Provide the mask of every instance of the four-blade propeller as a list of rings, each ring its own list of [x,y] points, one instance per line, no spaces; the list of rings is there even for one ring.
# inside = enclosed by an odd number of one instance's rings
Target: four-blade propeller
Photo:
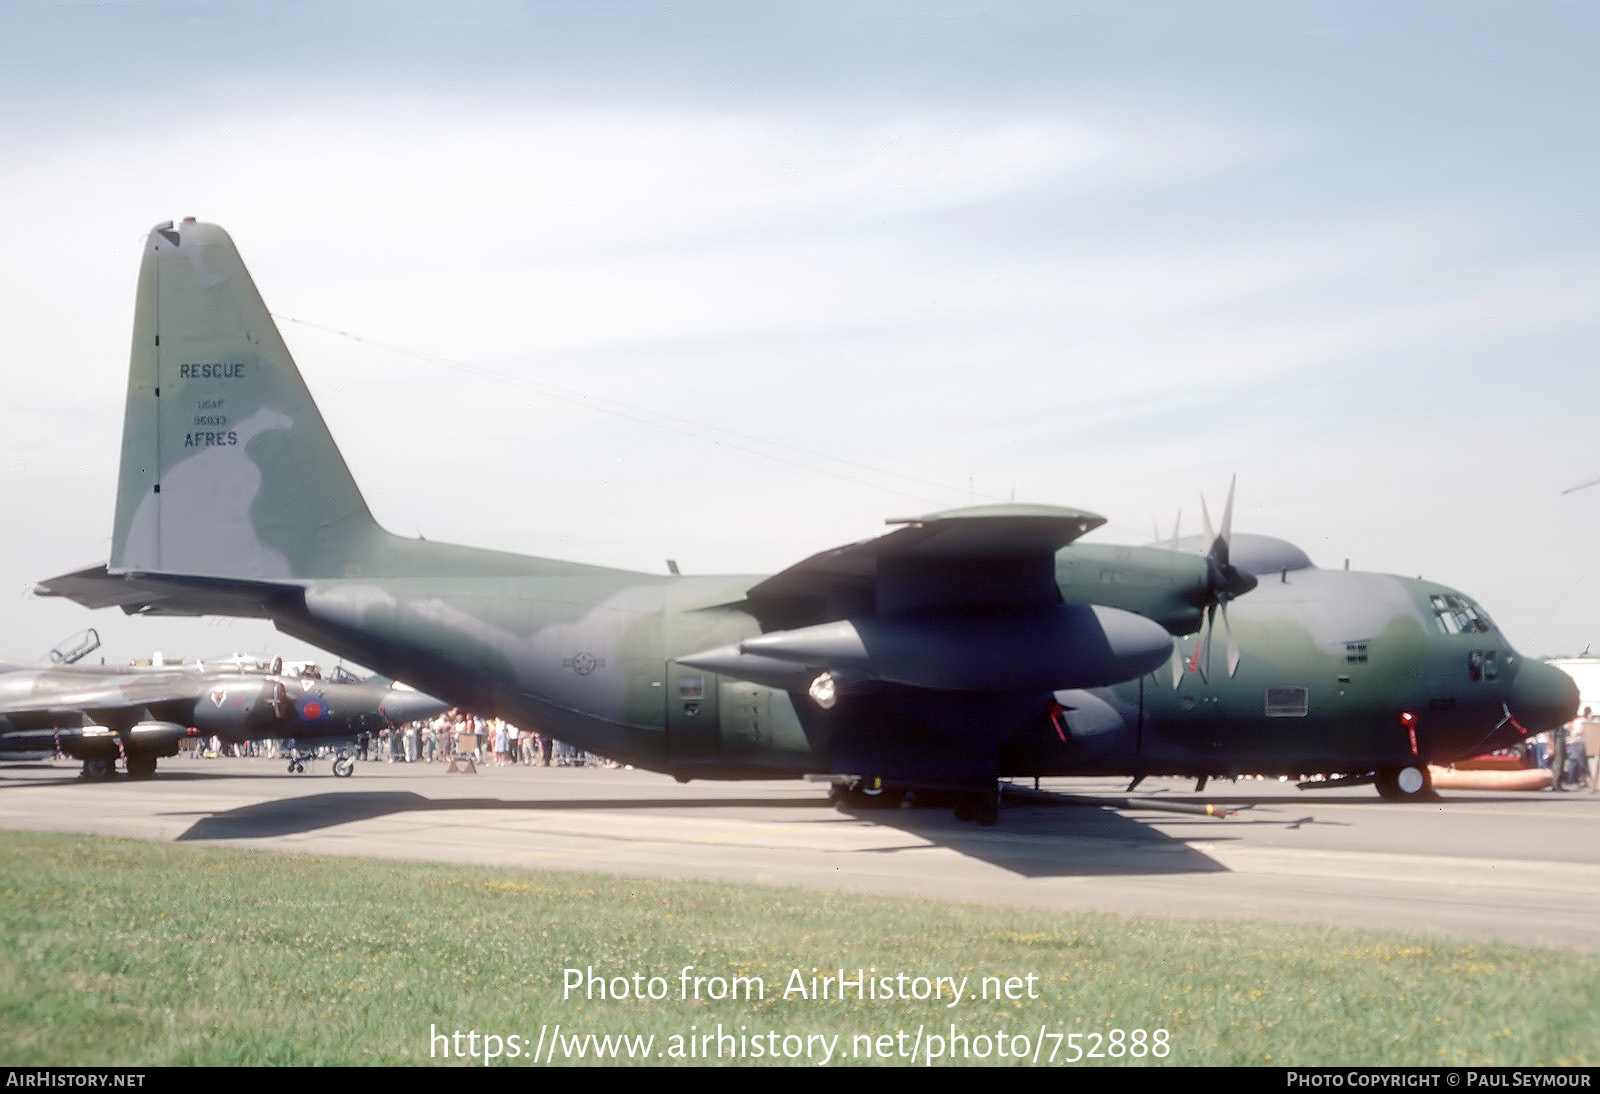
[[[1209,681],[1211,644],[1217,616],[1220,612],[1227,645],[1227,673],[1230,678],[1236,673],[1240,660],[1239,647],[1228,619],[1228,602],[1256,588],[1256,577],[1235,567],[1230,560],[1230,547],[1236,479],[1231,479],[1220,530],[1214,532],[1208,508],[1202,496],[1202,510],[1205,538],[1209,545],[1206,556],[1206,593],[1205,618],[1200,636],[1186,667],[1175,644],[1171,665],[1174,689],[1180,686],[1185,669],[1199,673],[1203,681]]]

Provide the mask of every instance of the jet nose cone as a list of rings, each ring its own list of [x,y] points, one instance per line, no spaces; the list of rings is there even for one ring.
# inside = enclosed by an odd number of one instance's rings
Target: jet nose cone
[[[1531,734],[1547,731],[1572,719],[1576,715],[1579,699],[1578,687],[1568,674],[1556,667],[1534,660],[1523,660],[1512,686],[1508,706],[1514,719]]]
[[[379,711],[392,723],[397,725],[433,717],[449,709],[451,705],[424,693],[405,689],[390,689],[379,703]]]

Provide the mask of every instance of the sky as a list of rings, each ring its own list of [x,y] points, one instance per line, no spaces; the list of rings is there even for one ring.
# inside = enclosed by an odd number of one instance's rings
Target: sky
[[[34,658],[84,626],[98,629],[106,658],[308,652],[259,620],[136,620],[32,596],[32,583],[107,557],[138,252],[152,224],[193,215],[233,235],[378,520],[401,534],[661,573],[764,573],[883,530],[884,519],[1009,499],[1086,508],[1109,518],[1095,540],[1132,543],[1199,528],[1202,495],[1214,512],[1237,474],[1236,529],[1292,539],[1320,565],[1423,575],[1476,597],[1524,654],[1600,651],[1600,488],[1562,492],[1600,476],[1600,225],[1596,221],[1599,7],[1572,2],[857,2],[62,3],[22,0],[0,7],[0,197],[16,231],[0,262],[0,319],[7,334],[0,422],[4,657]]]

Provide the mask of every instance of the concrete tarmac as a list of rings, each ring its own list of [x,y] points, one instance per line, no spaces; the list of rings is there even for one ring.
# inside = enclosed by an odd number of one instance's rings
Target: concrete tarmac
[[[1040,907],[1376,927],[1432,935],[1600,951],[1600,794],[1449,792],[1436,802],[1391,805],[1368,787],[1306,792],[1275,782],[1215,782],[1198,796],[1189,781],[1148,779],[1123,810],[1099,804],[1009,803],[992,829],[956,821],[946,808],[839,813],[825,799],[825,787],[803,782],[677,783],[664,776],[618,769],[479,766],[477,775],[446,774],[442,765],[359,762],[354,778],[335,779],[326,760],[289,775],[282,761],[164,759],[155,780],[86,783],[71,761],[0,765],[0,827],[92,833],[236,847],[829,888]],[[1046,780],[1046,788],[1099,798],[1124,798],[1120,780]],[[1153,811],[1162,802],[1211,802],[1244,811],[1225,819]]]

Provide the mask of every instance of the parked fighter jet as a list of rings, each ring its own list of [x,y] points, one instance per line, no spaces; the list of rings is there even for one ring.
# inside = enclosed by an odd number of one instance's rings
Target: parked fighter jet
[[[831,775],[857,794],[927,787],[961,790],[963,813],[992,823],[1002,776],[1330,771],[1376,778],[1390,794],[1425,791],[1425,765],[1481,751],[1566,719],[1577,701],[1570,681],[1515,654],[1472,601],[1446,588],[1381,576],[1318,571],[1290,544],[1223,531],[1200,549],[1093,547],[1075,541],[1104,521],[1080,510],[1014,504],[957,510],[906,520],[891,534],[818,554],[771,578],[648,575],[397,537],[376,525],[229,237],[215,225],[162,224],[148,237],[139,284],[111,562],[44,583],[38,591],[131,612],[264,616],[289,633],[486,713],[493,712],[614,758],[688,779]],[[1226,632],[1227,664],[1211,664],[1212,633]]]
[[[131,778],[154,776],[159,758],[175,755],[186,736],[218,737],[227,742],[266,738],[293,738],[297,741],[343,739],[437,714],[449,707],[431,696],[374,683],[338,683],[309,678],[181,667],[119,668],[72,665],[46,667],[0,662],[0,752],[60,751],[82,761],[85,778],[110,777],[120,755]],[[353,770],[348,761],[335,767],[335,774],[349,775]]]

